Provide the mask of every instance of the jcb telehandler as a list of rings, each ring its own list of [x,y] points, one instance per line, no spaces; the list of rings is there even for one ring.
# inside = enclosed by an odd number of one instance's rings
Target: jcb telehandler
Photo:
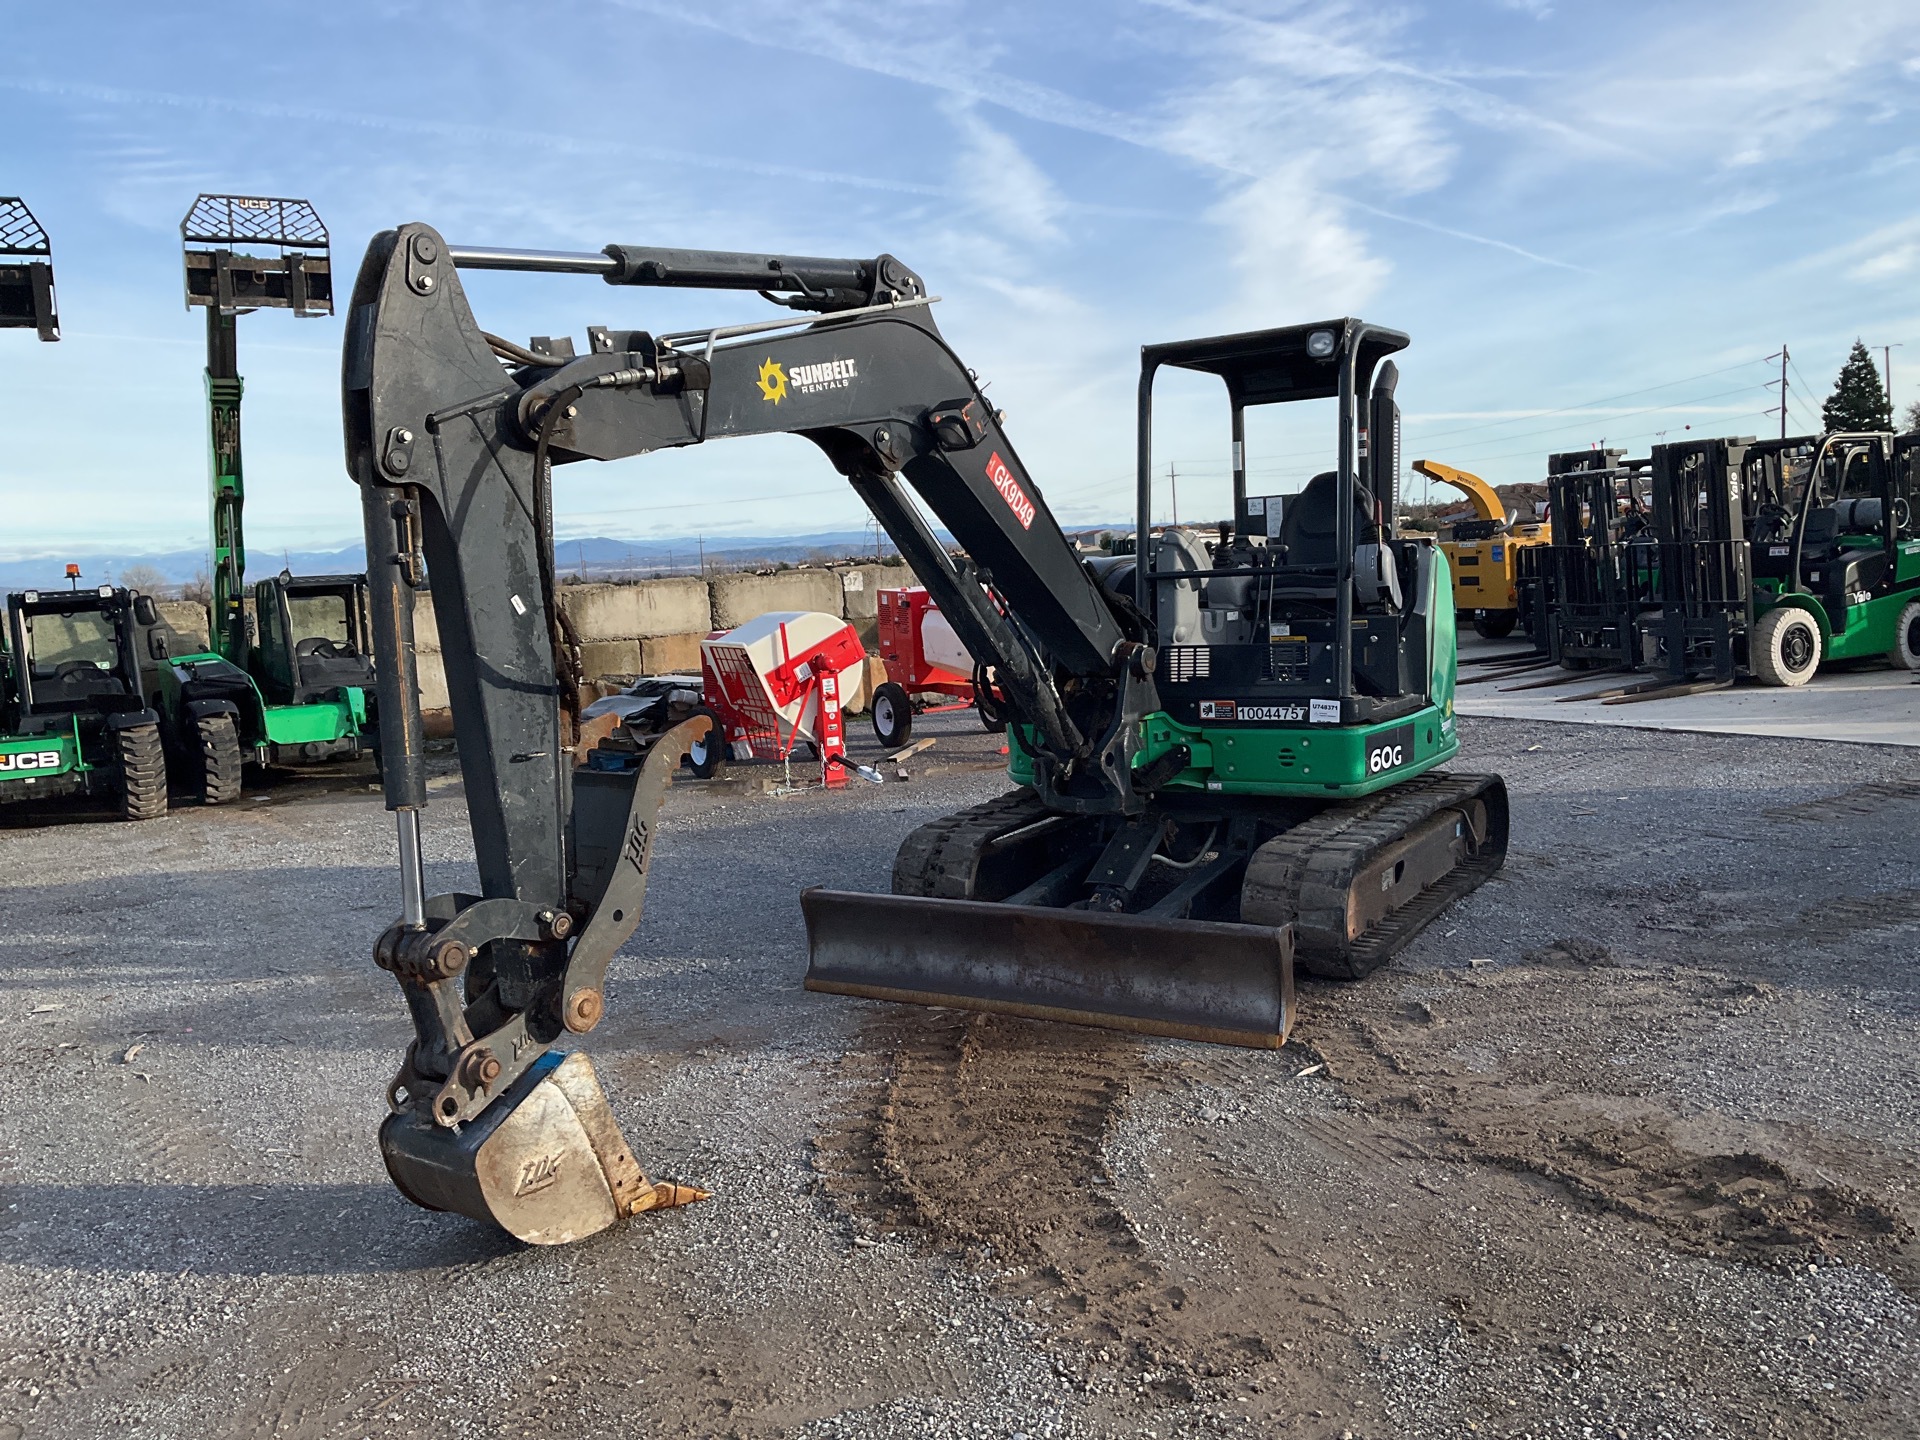
[[[205,307],[207,330],[206,378],[212,490],[212,608],[209,650],[163,658],[162,693],[172,748],[208,805],[232,802],[242,794],[244,763],[297,765],[355,756],[373,743],[367,700],[374,682],[364,576],[296,577],[284,572],[254,585],[254,632],[250,634],[243,598],[245,563],[240,415],[243,384],[237,368],[237,318],[257,308],[285,308],[302,317],[334,313],[327,233],[312,205],[303,200],[202,194],[182,222],[188,307]],[[234,250],[234,246],[277,250],[273,256]]]
[[[77,566],[68,565],[69,588],[17,592],[7,597],[6,632],[0,652],[0,802],[38,800],[68,795],[117,796],[122,818],[135,821],[164,817],[168,806],[167,778],[158,715],[143,698],[140,637],[159,621],[151,598],[109,585],[79,589]]]
[[[898,851],[891,895],[806,891],[811,990],[983,1009],[1243,1045],[1278,1046],[1292,1023],[1292,964],[1338,978],[1364,976],[1503,862],[1508,802],[1498,776],[1452,774],[1456,645],[1444,557],[1394,534],[1400,333],[1353,319],[1145,347],[1140,380],[1136,554],[1086,566],[1059,528],[972,374],[939,335],[922,280],[893,257],[843,260],[613,246],[589,255],[453,247],[424,224],[377,235],[357,276],[342,364],[347,465],[363,492],[387,804],[399,818],[403,915],[376,943],[376,960],[399,980],[416,1028],[380,1137],[391,1177],[415,1202],[488,1220],[531,1242],[563,1242],[687,1193],[646,1182],[585,1059],[550,1047],[600,1023],[608,963],[639,922],[660,796],[701,721],[689,721],[632,776],[576,767],[569,752],[579,662],[553,601],[552,466],[751,434],[798,433],[819,446],[879,519],[973,656],[993,670],[1010,716],[1013,792],[917,829]],[[758,291],[801,317],[673,334],[592,327],[584,355],[567,340],[512,344],[475,325],[458,268],[598,274],[612,284]],[[1234,452],[1234,517],[1215,545],[1149,526],[1153,380],[1166,367],[1216,376],[1226,388]],[[434,597],[482,893],[425,896],[418,830],[426,792],[413,630],[416,593]],[[1245,495],[1244,409],[1312,402],[1327,412],[1330,464],[1289,497]],[[949,556],[921,504],[965,549]]]

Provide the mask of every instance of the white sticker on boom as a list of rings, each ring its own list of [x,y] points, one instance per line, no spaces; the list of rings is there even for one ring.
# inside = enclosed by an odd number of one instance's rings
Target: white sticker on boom
[[[1338,724],[1341,718],[1339,701],[1335,700],[1316,699],[1310,701],[1310,721],[1314,724]]]
[[[524,616],[527,612],[525,604],[519,596],[516,594],[510,596],[510,604],[517,615]]]

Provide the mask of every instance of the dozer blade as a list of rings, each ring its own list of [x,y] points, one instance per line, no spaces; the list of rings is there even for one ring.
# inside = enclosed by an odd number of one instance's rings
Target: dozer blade
[[[801,897],[809,938],[808,990],[892,1001],[972,1009],[1208,1042],[1276,1049],[1285,1043],[1294,1016],[1291,928],[1163,919],[1002,903],[842,892],[811,887]]]
[[[648,1180],[626,1144],[587,1056],[549,1052],[474,1121],[454,1129],[418,1119],[417,1112],[395,1113],[381,1126],[380,1145],[390,1177],[406,1197],[425,1208],[459,1213],[499,1227],[526,1244],[561,1245],[594,1234],[633,1214],[707,1199],[707,1191]]]

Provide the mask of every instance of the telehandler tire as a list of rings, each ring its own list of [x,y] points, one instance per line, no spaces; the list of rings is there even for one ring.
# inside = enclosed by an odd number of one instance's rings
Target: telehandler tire
[[[1806,684],[1816,674],[1822,655],[1822,639],[1818,625],[1807,612],[1796,607],[1783,605],[1768,611],[1756,622],[1749,638],[1749,664],[1754,676],[1766,685],[1794,687]]]
[[[1895,630],[1895,642],[1889,653],[1889,658],[1894,667],[1912,671],[1920,671],[1920,601],[1913,601],[1905,605],[1897,618]]]
[[[117,764],[121,782],[120,808],[123,820],[137,822],[165,817],[168,807],[167,779],[164,753],[158,726],[140,725],[119,730],[115,736]]]
[[[243,757],[233,716],[225,713],[199,717],[193,724],[196,748],[200,757],[201,803],[211,806],[233,803],[241,798],[243,783]]]

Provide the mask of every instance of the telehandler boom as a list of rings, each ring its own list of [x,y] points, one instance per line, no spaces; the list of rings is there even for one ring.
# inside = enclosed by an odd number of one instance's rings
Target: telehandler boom
[[[241,798],[245,764],[299,765],[358,755],[372,736],[365,695],[373,685],[364,578],[357,575],[294,576],[286,572],[253,584],[255,635],[250,635],[245,609],[244,475],[241,420],[244,385],[238,366],[238,318],[261,309],[285,309],[302,319],[334,314],[329,235],[313,205],[302,199],[200,194],[181,223],[186,305],[205,310],[207,353],[205,380],[211,486],[211,643],[207,652],[157,657],[172,746],[206,804],[231,804]]]
[[[846,260],[611,246],[589,255],[453,247],[423,224],[376,236],[356,280],[342,365],[347,468],[363,489],[386,799],[399,822],[403,913],[375,947],[409,1002],[417,1037],[390,1091],[382,1148],[395,1184],[419,1203],[491,1221],[532,1242],[562,1242],[688,1193],[644,1181],[582,1056],[559,1060],[549,1047],[600,1022],[608,963],[639,922],[659,800],[699,721],[655,747],[636,777],[573,765],[578,653],[553,598],[552,467],[750,434],[799,433],[823,450],[876,516],[1006,700],[1016,791],[910,834],[896,859],[892,896],[808,890],[809,989],[1000,1011],[1236,1044],[1278,1046],[1292,1023],[1292,966],[1354,978],[1381,964],[1443,907],[1497,870],[1506,851],[1506,794],[1498,777],[1453,775],[1455,645],[1444,558],[1392,534],[1399,439],[1393,355],[1408,338],[1356,319],[1148,347],[1142,353],[1136,553],[1085,564],[1054,520],[974,377],[940,336],[922,280],[893,257]],[[584,355],[567,340],[505,341],[477,327],[458,278],[459,268],[598,274],[612,285],[754,290],[802,316],[676,335],[592,327]],[[1153,377],[1168,366],[1217,376],[1227,388],[1235,447],[1235,515],[1214,543],[1148,525]],[[425,896],[418,830],[426,793],[414,639],[414,595],[426,588],[434,600],[483,893]],[[1339,427],[1331,466],[1290,497],[1245,495],[1244,408],[1300,400],[1332,401]],[[920,505],[953,535],[963,554],[949,555]]]

